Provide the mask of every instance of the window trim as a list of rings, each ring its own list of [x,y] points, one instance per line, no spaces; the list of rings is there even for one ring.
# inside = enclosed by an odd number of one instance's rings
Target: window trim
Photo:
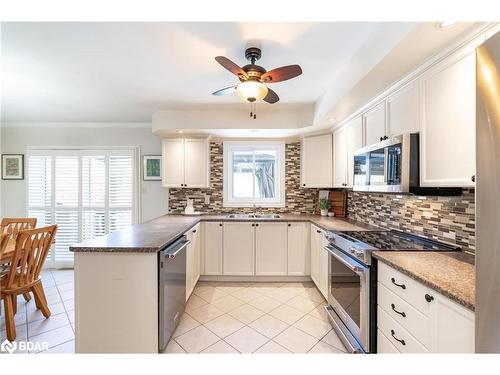
[[[223,207],[252,207],[255,205],[261,207],[285,207],[285,170],[286,166],[285,159],[285,141],[223,141]],[[276,162],[277,170],[276,191],[278,198],[233,198],[229,196],[232,189],[232,160],[231,155],[233,150],[258,149],[268,149],[271,147],[277,150],[277,157]]]

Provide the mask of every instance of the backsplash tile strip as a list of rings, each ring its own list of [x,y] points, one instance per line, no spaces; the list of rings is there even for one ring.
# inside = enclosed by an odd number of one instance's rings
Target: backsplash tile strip
[[[245,208],[223,207],[223,146],[222,142],[210,142],[210,149],[211,173],[210,175],[211,189],[169,189],[169,213],[174,214],[178,214],[183,213],[188,198],[193,200],[194,209],[203,213],[215,214],[237,212],[251,212],[253,208]],[[286,213],[292,213],[313,214],[316,205],[318,193],[318,189],[305,189],[300,187],[300,142],[286,143],[285,152],[285,207],[281,208],[262,208],[261,212]],[[205,204],[205,196],[209,196],[210,200],[210,204]]]
[[[428,196],[423,198],[410,195],[399,195],[348,191],[348,217],[368,224],[377,225],[385,228],[394,229],[437,240],[456,244],[471,253],[475,253],[475,193],[473,189],[464,189],[461,196],[445,197]]]

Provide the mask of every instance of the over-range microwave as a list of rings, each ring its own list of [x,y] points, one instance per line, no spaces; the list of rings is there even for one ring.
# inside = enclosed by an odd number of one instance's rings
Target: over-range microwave
[[[375,144],[357,150],[354,154],[354,168],[353,191],[397,193],[411,193],[419,195],[461,195],[461,188],[438,188],[420,187],[420,182],[419,165],[420,161],[419,154],[419,133],[407,133],[402,135],[391,137]]]

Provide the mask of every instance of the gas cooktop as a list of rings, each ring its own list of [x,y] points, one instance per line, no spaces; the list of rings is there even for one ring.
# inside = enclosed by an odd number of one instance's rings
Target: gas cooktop
[[[347,237],[354,242],[361,242],[374,248],[373,250],[394,251],[456,251],[460,249],[459,247],[454,247],[450,245],[420,237],[410,234],[394,230],[388,231],[357,231],[337,232],[338,235]]]

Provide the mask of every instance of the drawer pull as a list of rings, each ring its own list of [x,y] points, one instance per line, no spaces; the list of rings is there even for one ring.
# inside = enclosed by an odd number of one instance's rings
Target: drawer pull
[[[430,303],[431,302],[434,300],[434,297],[428,294],[425,294],[425,300]]]
[[[391,334],[393,338],[404,346],[406,345],[405,340],[401,339],[398,339],[395,335],[395,331],[393,330],[391,330]]]
[[[406,285],[404,284],[400,284],[396,283],[395,279],[393,278],[391,278],[391,282],[395,285],[403,289],[404,290],[406,289]]]
[[[393,305],[392,303],[391,306],[392,310],[403,317],[407,317],[406,316],[405,312],[401,312],[396,310],[395,307],[394,303]]]

